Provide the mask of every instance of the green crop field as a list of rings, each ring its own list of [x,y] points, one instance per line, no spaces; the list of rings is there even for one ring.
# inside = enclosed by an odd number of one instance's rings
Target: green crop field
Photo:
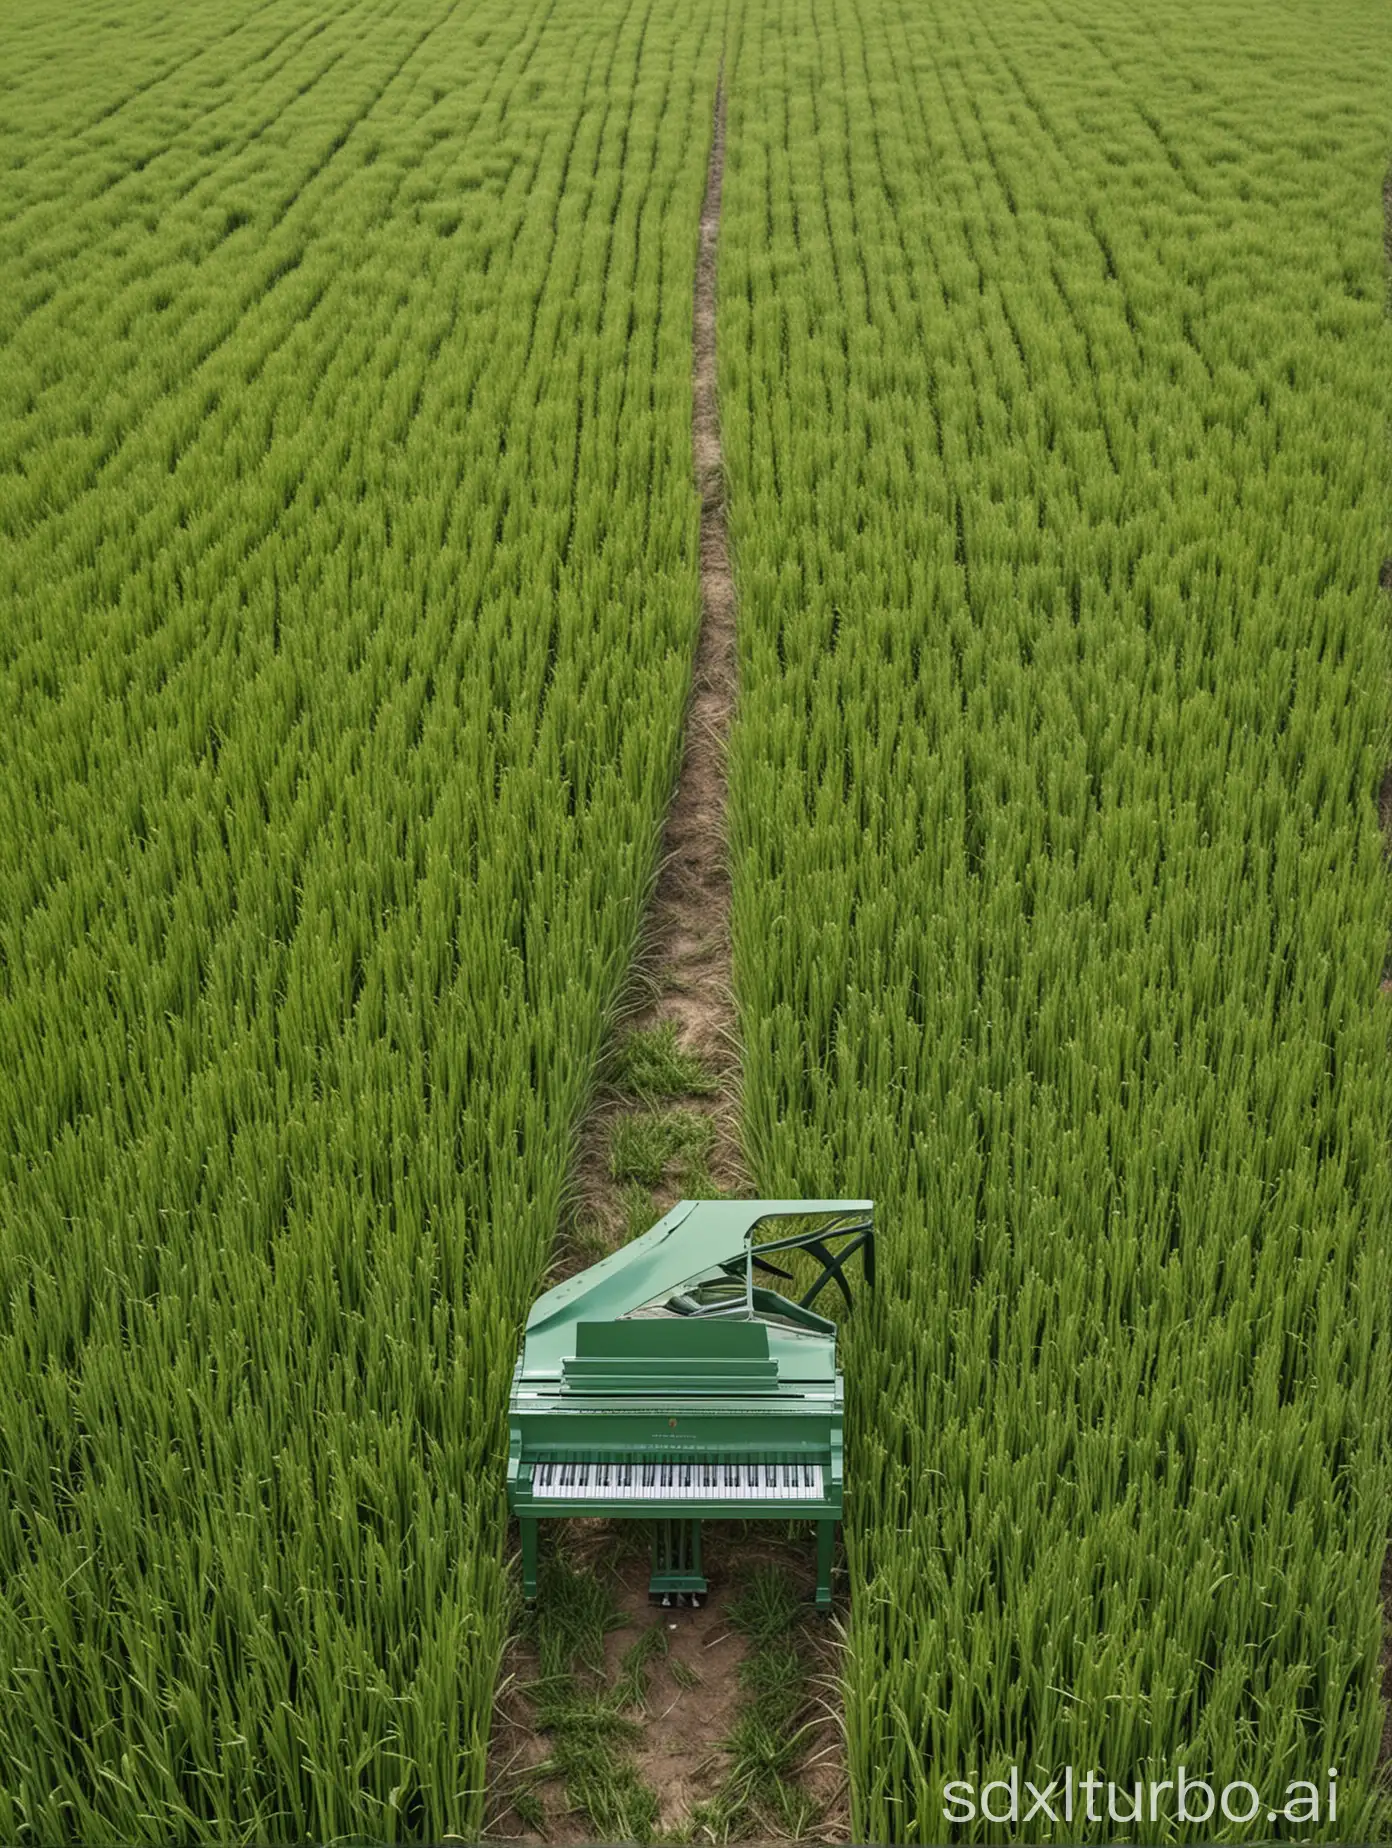
[[[692,284],[719,42],[709,21],[623,8],[416,5],[26,9],[6,22],[0,332],[0,1030],[4,1139],[0,1157],[0,1838],[14,1842],[401,1838],[477,1829],[503,1606],[499,1438],[515,1336],[554,1235],[572,1128],[635,935],[674,765],[699,606],[689,398]]]
[[[692,293],[718,74],[727,96],[717,361],[741,652],[729,808],[745,1147],[760,1194],[873,1196],[882,1238],[879,1294],[848,1322],[846,1743],[857,1841],[999,1840],[999,1825],[945,1821],[943,1783],[1097,1768],[1121,1785],[1189,1770],[1272,1798],[1338,1768],[1339,1818],[1274,1834],[1384,1838],[1381,1572],[1392,1520],[1389,954],[1392,896],[1376,801],[1392,748],[1388,286],[1381,195],[1392,154],[1392,23],[1357,1],[745,0],[662,9],[645,0],[369,0],[344,6],[15,0],[0,73],[0,1771],[0,1839],[25,1844],[471,1839],[483,1824],[488,1736],[510,1600],[503,1476],[509,1369],[562,1219],[578,1130],[655,875],[701,609],[691,441]],[[1175,1822],[1102,1820],[1051,1838],[1174,1839]],[[1269,1827],[1217,1819],[1199,1834],[1250,1841]]]
[[[1392,913],[1376,815],[1392,690],[1386,595],[1389,374],[1380,192],[1392,141],[1392,35],[1361,9],[793,1],[745,21],[725,180],[721,384],[746,689],[732,775],[738,992],[746,1054],[745,1128],[761,1190],[875,1196],[889,1287],[849,1336],[852,1607],[846,1707],[857,1840],[946,1840],[941,1783],[1099,1767],[1122,1785],[1198,1767],[1280,1797],[1288,1781],[1340,1772],[1339,1838],[1386,1826],[1368,1809],[1382,1728],[1379,1579],[1388,1536],[1389,1004],[1378,994]]]

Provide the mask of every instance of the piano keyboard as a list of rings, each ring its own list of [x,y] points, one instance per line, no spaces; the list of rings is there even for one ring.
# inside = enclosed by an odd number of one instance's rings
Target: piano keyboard
[[[820,1499],[823,1494],[823,1466],[810,1463],[780,1464],[688,1461],[623,1463],[573,1461],[569,1462],[539,1462],[534,1469],[532,1492],[535,1498],[629,1500],[755,1501]]]

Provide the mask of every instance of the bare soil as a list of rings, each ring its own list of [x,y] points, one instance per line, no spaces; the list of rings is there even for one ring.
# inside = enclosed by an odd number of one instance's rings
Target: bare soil
[[[716,1127],[710,1174],[719,1189],[748,1195],[752,1189],[738,1139],[740,1058],[730,971],[730,880],[725,829],[727,741],[737,693],[736,607],[725,514],[725,492],[716,385],[716,268],[725,141],[724,85],[717,85],[713,139],[701,217],[694,294],[693,382],[693,467],[701,504],[699,558],[702,615],[684,731],[684,749],[675,795],[665,823],[658,879],[620,1015],[627,1028],[646,1029],[674,1020],[681,1049],[700,1057],[721,1082],[718,1094],[677,1099],[680,1107],[710,1115]],[[623,1222],[617,1191],[606,1172],[609,1137],[615,1115],[636,1107],[630,1100],[600,1096],[582,1132],[575,1176],[579,1210],[613,1242]],[[659,1215],[680,1196],[671,1188],[658,1194]]]
[[[702,615],[677,786],[665,826],[658,879],[619,1016],[622,1031],[675,1022],[679,1047],[699,1057],[720,1083],[716,1093],[673,1100],[680,1108],[705,1112],[716,1125],[710,1175],[720,1189],[749,1197],[754,1191],[739,1144],[740,1054],[731,981],[730,882],[725,829],[727,741],[737,694],[736,609],[725,513],[725,484],[716,387],[716,267],[725,143],[724,82],[717,85],[713,141],[700,223],[693,338],[693,467],[701,504],[699,565]],[[743,1696],[738,1677],[747,1647],[725,1616],[742,1564],[775,1559],[810,1599],[815,1579],[812,1541],[798,1547],[763,1533],[751,1542],[740,1523],[703,1524],[703,1557],[711,1592],[700,1609],[653,1606],[648,1601],[649,1562],[632,1548],[632,1523],[571,1523],[597,1569],[613,1573],[616,1598],[627,1622],[607,1638],[610,1674],[646,1626],[665,1624],[668,1653],[655,1659],[634,1764],[639,1776],[659,1797],[662,1829],[681,1831],[694,1804],[717,1795],[730,1760],[722,1747]],[[525,1644],[515,1638],[505,1663],[490,1753],[489,1785],[499,1804],[487,1830],[492,1840],[578,1844],[591,1840],[585,1817],[571,1811],[561,1779],[534,1786],[547,1817],[544,1836],[526,1828],[507,1800],[519,1774],[545,1760],[548,1742],[534,1730],[524,1686],[538,1672]],[[811,1693],[820,1713],[798,1781],[822,1809],[816,1839],[836,1843],[848,1839],[849,1815],[841,1731],[827,1693],[836,1671],[836,1644],[831,1627],[816,1623],[804,1641]],[[573,1176],[577,1213],[611,1247],[621,1238],[625,1218],[620,1190],[608,1175],[608,1148],[615,1119],[639,1104],[601,1090],[583,1127]],[[579,1249],[563,1253],[551,1274],[553,1282],[595,1260]],[[700,1679],[686,1688],[670,1672],[671,1661],[686,1664]],[[654,1220],[680,1196],[670,1187],[655,1194]]]
[[[718,1795],[731,1761],[722,1743],[732,1729],[743,1695],[738,1674],[748,1648],[729,1620],[729,1604],[747,1568],[774,1561],[809,1599],[815,1584],[811,1544],[800,1549],[732,1522],[703,1524],[703,1562],[711,1590],[700,1608],[653,1605],[648,1596],[649,1561],[629,1545],[616,1554],[611,1524],[588,1520],[571,1526],[578,1553],[608,1580],[624,1622],[605,1638],[606,1680],[615,1683],[623,1655],[651,1628],[665,1631],[665,1650],[651,1659],[646,1707],[631,1712],[643,1731],[632,1761],[638,1776],[659,1798],[659,1831],[683,1837],[695,1806]],[[525,1828],[507,1801],[507,1791],[522,1773],[545,1760],[548,1743],[535,1731],[525,1688],[539,1673],[534,1650],[518,1637],[510,1645],[495,1716],[494,1765],[490,1767],[490,1788],[499,1793],[499,1812],[489,1822],[488,1839],[493,1842],[550,1843],[575,1848],[592,1840],[584,1814],[571,1809],[562,1779],[550,1778],[532,1786],[545,1811],[545,1834]],[[824,1685],[835,1675],[837,1644],[832,1626],[809,1614],[801,1640],[813,1710],[800,1784],[821,1810],[815,1840],[838,1845],[849,1840],[849,1807],[841,1733]]]

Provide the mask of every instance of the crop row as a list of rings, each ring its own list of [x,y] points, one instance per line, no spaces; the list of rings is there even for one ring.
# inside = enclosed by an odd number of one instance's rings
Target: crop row
[[[10,1841],[470,1837],[482,1827],[485,1756],[504,1617],[502,1427],[515,1330],[543,1274],[565,1186],[570,1135],[635,934],[674,768],[698,607],[689,389],[693,266],[717,47],[703,11],[673,20],[647,5],[461,8],[421,4],[197,10],[165,41],[150,8],[104,23],[28,19],[8,109],[31,128],[0,194],[0,243],[15,284],[0,324],[0,722],[6,741],[0,789],[0,1301],[0,1464],[7,1514],[0,1537],[0,1834]]]
[[[1200,1767],[1268,1794],[1339,1768],[1338,1836],[1375,1826],[1388,1484],[1389,1085],[1383,971],[1390,906],[1375,800],[1389,749],[1389,637],[1377,577],[1387,538],[1381,188],[1386,58],[1349,5],[1306,22],[1241,6],[1079,9],[1049,0],[917,8],[892,0],[791,1],[745,9],[730,108],[720,279],[721,400],[741,624],[741,700],[731,756],[735,937],[747,1143],[760,1193],[873,1195],[884,1234],[879,1295],[847,1324],[850,1623],[845,1695],[856,1840],[943,1840],[945,1781],[1097,1769],[1120,1785]],[[1120,1833],[1155,1840],[1165,1818]]]

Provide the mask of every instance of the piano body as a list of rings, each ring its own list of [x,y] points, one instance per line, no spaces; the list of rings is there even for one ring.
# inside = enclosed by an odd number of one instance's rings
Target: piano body
[[[851,1303],[845,1263],[859,1251],[866,1283],[874,1280],[873,1205],[868,1201],[681,1201],[644,1235],[538,1298],[529,1316],[511,1390],[507,1503],[519,1520],[525,1598],[536,1599],[539,1520],[567,1516],[647,1519],[653,1523],[653,1598],[700,1598],[708,1588],[701,1566],[701,1521],[713,1518],[809,1519],[817,1526],[817,1607],[828,1611],[835,1525],[842,1515],[842,1377],[835,1367],[835,1324],[811,1310],[811,1303],[833,1279]],[[792,1279],[770,1254],[806,1250],[823,1268],[800,1301],[755,1283],[756,1272]],[[816,1219],[816,1228],[755,1240],[756,1229],[787,1215]]]

